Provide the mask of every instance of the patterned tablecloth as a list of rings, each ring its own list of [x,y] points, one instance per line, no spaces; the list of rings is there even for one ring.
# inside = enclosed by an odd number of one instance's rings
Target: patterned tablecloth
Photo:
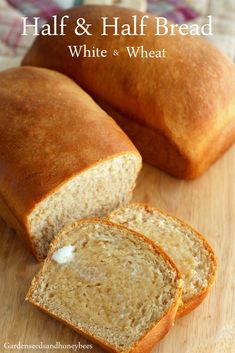
[[[214,35],[207,38],[211,41],[223,52],[227,55],[235,62],[235,0],[203,0],[193,1],[188,0],[201,15],[196,22],[200,23],[204,23],[208,14],[213,15],[213,29]]]
[[[213,29],[214,33],[213,37],[206,37],[211,41],[223,52],[231,58],[235,63],[235,0],[199,0],[197,1],[189,0],[112,0],[0,0],[0,59],[7,56],[8,58],[22,57],[34,39],[33,35],[25,36],[21,36],[22,28],[22,24],[21,17],[26,15],[29,19],[35,16],[39,16],[42,23],[46,22],[53,14],[55,14],[63,8],[66,8],[83,3],[88,4],[113,4],[122,6],[135,8],[143,11],[147,10],[156,14],[164,16],[176,23],[184,23],[189,21],[201,24],[206,23],[208,15],[213,15]]]

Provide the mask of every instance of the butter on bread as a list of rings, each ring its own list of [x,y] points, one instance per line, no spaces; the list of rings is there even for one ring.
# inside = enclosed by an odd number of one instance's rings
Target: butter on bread
[[[182,280],[178,270],[173,262],[163,250],[148,239],[138,233],[107,221],[96,219],[88,219],[75,222],[64,228],[51,244],[48,256],[44,262],[42,268],[33,280],[26,299],[43,311],[63,322],[92,341],[100,345],[109,352],[116,353],[150,353],[152,347],[165,336],[173,324],[182,293]],[[58,263],[55,259],[55,254],[66,246],[73,246],[73,257],[71,261],[64,263]]]

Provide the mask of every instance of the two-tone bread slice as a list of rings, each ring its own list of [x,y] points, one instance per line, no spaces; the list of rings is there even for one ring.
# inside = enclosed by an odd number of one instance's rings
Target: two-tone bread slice
[[[161,246],[169,255],[173,260],[181,272],[184,282],[182,300],[177,316],[182,316],[190,312],[200,304],[206,296],[210,288],[214,282],[217,264],[216,258],[213,250],[204,237],[191,227],[175,217],[169,215],[147,205],[133,204],[125,208],[114,211],[109,217],[111,221],[124,225],[129,228],[141,233]]]
[[[182,291],[182,280],[178,271],[173,262],[164,251],[150,240],[139,234],[120,225],[95,219],[88,219],[68,225],[55,239],[51,244],[50,250],[41,270],[33,280],[27,299],[45,312],[67,324],[80,333],[109,351],[115,353],[147,353],[168,331],[173,324],[180,300]]]

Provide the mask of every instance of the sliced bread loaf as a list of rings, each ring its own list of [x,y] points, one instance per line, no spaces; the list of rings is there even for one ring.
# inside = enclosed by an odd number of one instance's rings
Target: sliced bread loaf
[[[165,335],[173,324],[181,296],[182,288],[182,281],[178,271],[173,262],[163,250],[148,239],[141,235],[120,225],[96,219],[86,219],[65,227],[51,244],[49,252],[41,270],[33,280],[26,299],[47,313],[67,324],[77,331],[111,352],[126,352],[145,353],[150,351],[153,345]]]
[[[216,258],[213,250],[204,237],[191,227],[178,219],[146,205],[136,204],[129,205],[131,206],[114,211],[109,217],[111,221],[127,226],[127,227],[143,234],[161,246],[171,257],[181,272],[184,282],[182,298],[182,302],[179,308],[177,316],[182,316],[190,312],[200,304],[206,296],[211,286],[214,282],[217,264]]]
[[[141,166],[141,158],[137,150],[128,138],[112,119],[80,88],[72,80],[61,74],[50,70],[29,67],[10,69],[0,74],[0,215],[8,224],[12,226],[28,245],[36,257],[40,260],[46,255],[50,241],[64,225],[78,219],[89,216],[101,216],[127,202],[135,185],[136,178]]]

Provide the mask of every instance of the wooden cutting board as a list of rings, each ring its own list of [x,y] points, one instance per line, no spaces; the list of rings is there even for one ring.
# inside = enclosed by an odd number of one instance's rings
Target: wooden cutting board
[[[205,174],[200,178],[194,181],[180,181],[169,176],[152,167],[145,165],[140,175],[134,195],[134,200],[145,202],[158,207],[183,219],[205,234],[217,252],[219,263],[219,270],[215,286],[207,299],[197,310],[185,317],[177,320],[173,329],[153,351],[153,353],[231,353],[235,352],[235,215],[235,145]],[[21,353],[28,351],[21,349],[4,349],[3,343],[17,344],[19,342],[26,344],[54,344],[59,341],[61,345],[70,344],[88,344],[89,342],[73,331],[45,314],[40,312],[30,304],[24,301],[25,295],[30,284],[32,278],[39,268],[32,256],[26,251],[14,233],[2,222],[0,226],[0,276],[1,280],[0,293],[0,352]],[[53,349],[32,349],[27,352],[41,352],[45,353],[54,352],[73,352],[72,349],[57,350]],[[84,352],[100,353],[104,351],[94,345],[92,350],[80,348],[79,352]]]

